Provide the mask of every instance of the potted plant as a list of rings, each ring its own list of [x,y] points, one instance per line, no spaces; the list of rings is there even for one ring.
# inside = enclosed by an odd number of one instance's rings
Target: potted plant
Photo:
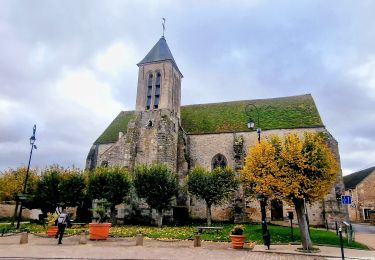
[[[96,207],[92,210],[97,221],[98,222],[89,223],[89,228],[90,240],[104,240],[108,238],[109,230],[111,227],[111,223],[104,223],[108,218],[109,220],[108,213],[108,209],[110,205],[110,203],[104,199],[100,200],[96,200]]]
[[[48,237],[52,237],[56,236],[57,232],[58,232],[58,228],[56,224],[56,222],[58,218],[58,214],[56,212],[54,213],[47,213],[48,226],[47,227],[47,233]]]
[[[115,206],[123,202],[125,196],[129,193],[131,186],[131,177],[127,168],[118,166],[109,166],[105,167],[97,167],[94,172],[90,172],[88,175],[88,183],[87,192],[91,199],[96,200],[98,206],[94,208],[93,213],[98,217],[99,223],[93,223],[89,224],[90,230],[90,240],[107,239],[111,223],[103,223],[108,216],[108,211],[110,214],[112,223],[116,224],[116,211]]]
[[[235,225],[231,231],[231,235],[230,235],[232,243],[232,248],[237,249],[242,249],[244,245],[245,240],[245,236],[243,234],[244,230],[244,226],[242,225]]]

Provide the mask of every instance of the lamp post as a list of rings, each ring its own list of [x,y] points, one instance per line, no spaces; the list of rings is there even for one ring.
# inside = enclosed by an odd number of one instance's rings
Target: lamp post
[[[251,118],[252,111],[254,108],[257,114],[257,129],[256,129],[258,136],[258,143],[260,143],[261,137],[261,132],[259,116],[259,111],[257,107],[253,104],[251,103],[247,105],[245,109],[246,113],[247,114],[249,118],[248,119],[247,125],[248,129],[253,129],[255,125],[255,123],[252,117]]]
[[[261,211],[261,217],[262,229],[264,244],[268,246],[269,247],[270,240],[269,235],[269,233],[267,229],[266,216],[266,210],[267,198],[263,194],[259,194],[258,196],[257,194],[257,199],[260,203]],[[257,123],[256,125],[257,129],[256,129],[258,136],[258,143],[260,143],[261,137],[261,132],[259,116],[259,112],[258,107],[251,103],[246,106],[245,110],[248,117],[248,120],[247,125],[248,129],[254,129],[255,123],[252,117],[251,118],[253,110],[255,110],[257,114]]]
[[[22,197],[26,198],[25,197],[25,196],[29,174],[30,165],[31,161],[32,153],[34,148],[37,149],[36,145],[34,144],[36,140],[35,136],[36,130],[36,125],[34,125],[33,130],[33,134],[29,139],[31,147],[29,159],[26,175],[24,184]],[[22,201],[21,196],[18,196],[20,201],[20,209],[17,221],[17,230],[20,226],[20,223],[22,215]]]

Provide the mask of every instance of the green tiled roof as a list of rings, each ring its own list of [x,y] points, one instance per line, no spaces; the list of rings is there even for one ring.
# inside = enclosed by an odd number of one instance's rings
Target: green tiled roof
[[[123,132],[124,134],[127,132],[127,128],[128,122],[132,119],[134,115],[134,111],[122,111],[111,123],[107,128],[99,137],[94,143],[95,144],[115,143],[118,139],[119,132]]]
[[[373,172],[375,172],[375,166],[356,172],[346,176],[344,176],[344,184],[346,189],[350,189],[354,188],[367,177]]]
[[[260,126],[263,129],[281,129],[311,127],[319,127],[323,126],[320,116],[311,94],[306,95],[268,99],[238,101],[219,103],[191,105],[181,107],[181,118],[182,126],[188,134],[222,133],[225,132],[238,132],[249,131],[247,124],[248,116],[245,111],[246,106],[251,103],[257,106],[259,112]],[[135,111],[128,111],[126,112],[121,112],[116,118],[96,141],[95,144],[109,143],[117,141],[119,131],[126,132],[127,124]],[[257,122],[257,113],[253,110],[250,116]]]
[[[248,116],[245,111],[246,106],[250,103],[254,104],[258,108],[260,125],[261,129],[273,129],[322,126],[321,119],[311,95],[298,96],[268,99],[251,100],[206,104],[184,106],[181,110],[182,125],[186,132],[194,134],[209,133],[232,132],[249,131],[247,127]],[[257,114],[254,109],[250,116],[257,122]]]

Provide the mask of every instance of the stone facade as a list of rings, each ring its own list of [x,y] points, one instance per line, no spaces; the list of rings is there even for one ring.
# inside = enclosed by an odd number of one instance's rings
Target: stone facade
[[[240,167],[237,162],[238,152],[236,154],[235,143],[240,137],[243,141],[243,146],[246,151],[257,143],[257,132],[224,133],[217,134],[189,135],[189,141],[190,167],[201,166],[205,168],[212,169],[212,160],[217,154],[221,154],[225,156],[229,166],[235,169]],[[334,227],[336,221],[347,220],[347,211],[346,207],[336,200],[336,194],[344,194],[344,188],[341,170],[335,184],[327,195],[324,200],[311,204],[307,204],[310,223],[312,225],[319,226],[327,224],[331,227]],[[260,211],[260,206],[257,201],[244,198],[240,192],[228,204],[213,208],[213,220],[234,220],[235,210],[236,203],[240,203],[242,212],[245,214],[244,221],[255,221],[259,222],[261,220]],[[282,129],[263,131],[260,138],[266,138],[273,135],[284,136],[291,133],[296,133],[302,136],[304,132],[323,132],[328,135],[329,145],[339,161],[338,147],[337,143],[323,126],[319,128]],[[204,201],[191,200],[191,216],[194,218],[204,218],[205,214]],[[284,202],[282,206],[282,213],[276,211],[275,214],[280,215],[286,218],[288,212],[293,211],[296,217],[294,208],[288,205]],[[267,209],[267,217],[269,220],[273,219],[271,202],[269,202]],[[243,165],[243,156],[241,160]]]
[[[255,145],[257,141],[257,133],[253,131],[233,131],[229,132],[219,131],[212,133],[197,134],[185,132],[181,120],[181,83],[182,75],[177,66],[163,36],[142,61],[138,64],[139,68],[136,107],[132,119],[127,123],[126,132],[119,131],[118,140],[113,140],[109,143],[95,143],[90,150],[87,160],[86,167],[92,169],[100,165],[119,165],[126,166],[131,170],[138,164],[165,163],[172,170],[178,174],[180,186],[183,186],[189,169],[197,165],[212,170],[214,160],[218,158],[224,163],[237,171],[242,168],[248,148]],[[260,221],[260,208],[258,202],[244,197],[241,187],[227,203],[212,208],[212,214],[213,220],[230,220],[235,222]],[[338,193],[342,194],[344,189],[341,172],[337,176],[336,183],[325,199],[308,207],[311,225],[324,225],[327,221],[329,225],[334,225],[334,221],[346,219],[347,211],[337,202],[336,197]],[[261,138],[266,138],[271,135],[283,136],[292,133],[297,133],[302,136],[304,132],[325,132],[329,137],[330,145],[339,161],[338,146],[335,140],[321,124],[311,124],[307,127],[303,127],[303,123],[299,123],[300,127],[292,127],[288,129],[280,127],[262,132]],[[181,191],[176,200],[175,206],[186,208],[191,218],[205,218],[206,214],[205,204]],[[288,211],[293,211],[293,208],[281,202],[274,201],[269,203],[267,215],[269,219],[284,219]],[[151,211],[141,201],[120,209],[122,216],[131,215],[131,211],[142,211],[139,216],[151,215]],[[276,114],[277,107],[272,108],[268,107]],[[240,104],[231,107],[235,109]]]
[[[373,169],[368,175],[357,184],[353,187],[348,187],[345,192],[346,195],[352,196],[352,204],[348,206],[350,220],[356,222],[371,222],[371,215],[375,213],[375,169]]]
[[[96,165],[120,165],[125,166],[132,170],[136,164],[166,163],[173,171],[177,172],[177,152],[180,128],[179,125],[179,120],[174,113],[167,109],[154,110],[138,112],[135,119],[129,122],[127,133],[119,135],[118,141],[114,144],[107,144],[94,146],[92,150],[96,151]],[[87,163],[91,166],[91,161]]]

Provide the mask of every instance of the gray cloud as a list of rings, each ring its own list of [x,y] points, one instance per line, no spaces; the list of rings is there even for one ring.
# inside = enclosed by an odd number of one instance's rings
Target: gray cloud
[[[375,21],[373,14],[375,3],[371,1],[344,2],[308,1],[221,1],[211,2],[156,1],[50,1],[3,1],[0,13],[0,91],[0,170],[24,164],[29,150],[28,141],[34,122],[38,125],[38,148],[32,162],[41,167],[54,163],[83,167],[86,155],[92,143],[121,109],[132,110],[135,104],[136,86],[138,69],[136,63],[142,59],[161,35],[161,17],[167,17],[166,38],[174,56],[185,77],[182,83],[182,103],[186,104],[273,97],[312,93],[325,124],[339,142],[344,173],[374,165],[375,113],[372,109],[375,97],[375,31],[369,28]],[[124,66],[119,68],[116,76],[101,70],[95,65],[98,55],[104,55],[112,46],[119,46],[124,49]],[[90,89],[103,95],[103,101],[91,97]],[[101,112],[100,107],[109,108],[107,113]]]

